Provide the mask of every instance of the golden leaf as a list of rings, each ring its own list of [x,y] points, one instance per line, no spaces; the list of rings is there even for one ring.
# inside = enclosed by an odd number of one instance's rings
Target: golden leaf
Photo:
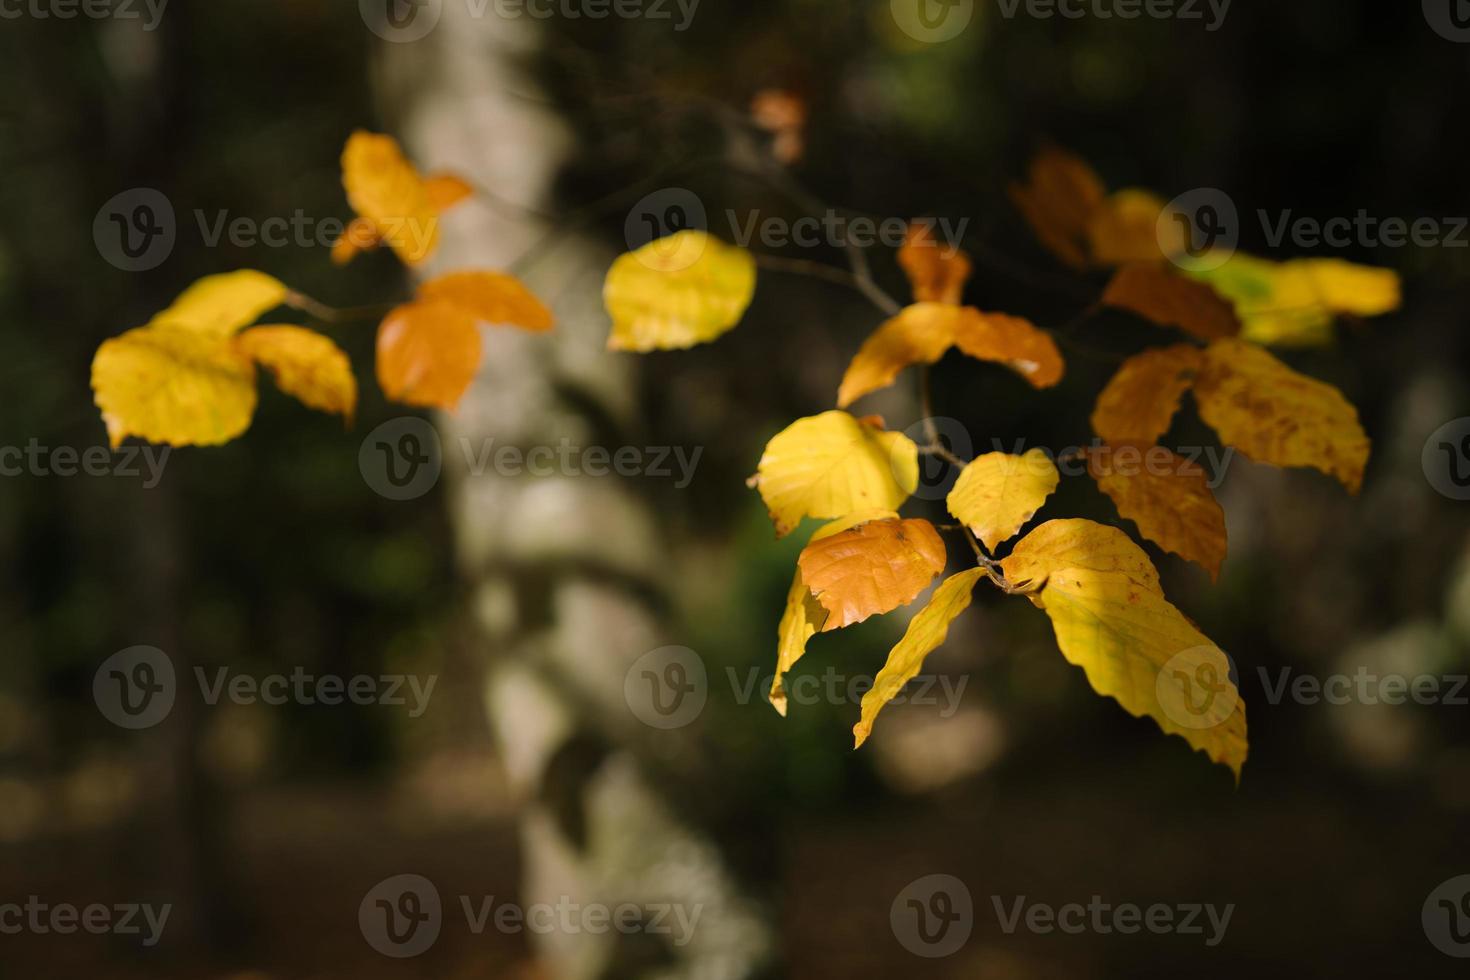
[[[1335,387],[1297,373],[1262,348],[1234,339],[1221,339],[1207,348],[1194,390],[1201,418],[1217,432],[1222,441],[1253,459],[1279,466],[1310,466],[1339,479],[1352,494],[1359,490],[1371,445],[1358,420],[1357,411]]]
[[[357,217],[350,222],[344,232],[331,247],[331,261],[337,265],[347,265],[358,253],[377,249],[381,244],[373,223],[364,218]]]
[[[1204,358],[1203,352],[1187,343],[1168,347],[1149,349],[1126,360],[1098,396],[1091,418],[1092,431],[1109,443],[1153,444],[1168,429],[1186,391],[1193,384]]]
[[[1232,304],[1213,290],[1208,284],[1183,276],[1169,267],[1156,263],[1132,263],[1122,267],[1112,277],[1101,298],[1103,304],[1133,312],[1160,326],[1176,327],[1191,335],[1206,341],[1239,334],[1240,326]]]
[[[220,321],[212,319],[191,326],[161,325],[137,328],[102,343],[94,356],[91,375],[95,402],[100,410],[113,447],[130,435],[174,446],[223,444],[249,428],[257,399],[252,361],[232,346],[228,338],[198,328],[204,322],[213,330]]]
[[[1083,519],[1061,519],[1044,522],[1016,544],[1009,555],[999,563],[1012,590],[1026,594],[1033,593],[1042,588],[1051,574],[1061,568],[1079,568],[1106,573],[1121,573],[1141,588],[1163,595],[1156,570],[1145,552],[1118,528]]]
[[[912,618],[903,636],[890,652],[884,666],[874,680],[874,686],[862,697],[860,721],[854,726],[855,748],[860,747],[869,736],[879,711],[918,673],[926,656],[945,641],[950,623],[970,605],[974,585],[985,572],[977,567],[960,572],[946,579],[934,592],[926,606]]]
[[[803,517],[838,518],[867,509],[896,510],[918,485],[917,446],[901,432],[888,432],[866,419],[860,420],[845,412],[834,410],[798,420],[769,440],[750,485],[759,490],[780,536],[790,532]]]
[[[1357,265],[1336,259],[1307,259],[1277,262],[1237,252],[1216,267],[1207,254],[1196,269],[1184,262],[1185,271],[1209,284],[1232,303],[1242,323],[1241,338],[1259,344],[1293,347],[1322,346],[1333,340],[1333,319],[1338,315],[1375,316],[1395,310],[1400,304],[1400,280],[1393,270]]]
[[[441,300],[425,300],[402,305],[390,312],[380,326],[377,338],[377,374],[380,386],[388,398],[405,404],[454,409],[477,372],[481,357],[481,339],[473,316],[454,304]]]
[[[1230,676],[1230,663],[1223,653],[1157,592],[1142,587],[1125,573],[1073,567],[1053,570],[1035,601],[1050,617],[1063,657],[1083,669],[1092,687],[1100,694],[1115,698],[1131,715],[1152,718],[1166,732],[1183,737],[1194,748],[1231,769],[1238,781],[1248,751],[1244,705]],[[1196,685],[1203,702],[1196,700]]]
[[[724,243],[702,231],[686,230],[651,242],[614,260],[604,283],[604,304],[613,322],[608,349],[644,352],[657,349],[682,349],[714,340],[736,325],[752,300],[756,276],[754,259],[746,250]]]
[[[1060,480],[1056,467],[1042,450],[1034,448],[1019,456],[998,452],[987,453],[976,458],[962,470],[947,498],[948,511],[972,530],[990,550],[1016,534],[1055,490]]]
[[[466,180],[454,174],[442,173],[429,176],[423,182],[425,195],[429,205],[434,211],[441,214],[474,194],[474,189]]]
[[[377,240],[389,245],[406,264],[419,265],[436,250],[438,239],[438,213],[432,205],[423,180],[404,156],[397,142],[389,136],[358,131],[349,136],[341,158],[343,184],[350,204],[356,213],[370,224]]]
[[[1142,535],[1164,548],[1204,567],[1215,580],[1227,552],[1227,535],[1223,510],[1210,490],[1204,470],[1163,447],[1124,444],[1090,449],[1086,455],[1089,472],[1101,490],[1111,498],[1121,516],[1136,523]]]
[[[289,292],[285,285],[272,277],[254,270],[241,270],[234,272],[207,276],[196,281],[167,308],[153,317],[145,327],[165,326],[218,337],[227,337],[253,322],[263,313],[283,303]]]
[[[437,277],[421,285],[417,291],[417,299],[428,302],[443,301],[458,307],[478,320],[493,325],[508,324],[532,331],[549,331],[553,325],[552,314],[528,288],[513,276],[495,271],[461,271]]]
[[[951,345],[960,320],[967,314],[959,307],[933,302],[912,304],[884,323],[867,338],[849,365],[839,387],[838,406],[843,409],[862,396],[892,384],[899,372],[909,365],[917,363],[931,364],[937,362]]]
[[[240,351],[272,374],[278,387],[310,408],[339,415],[350,421],[355,413],[357,394],[356,384],[347,355],[327,337],[302,327],[286,325],[269,325],[250,328],[239,334],[234,341]]]
[[[1092,168],[1078,156],[1056,149],[1047,149],[1038,154],[1031,162],[1026,183],[1013,183],[1010,188],[1010,196],[1042,244],[1064,263],[1077,269],[1088,267],[1089,225],[1105,194],[1104,184]]]
[[[965,284],[970,276],[972,265],[968,254],[952,245],[942,247],[935,238],[931,225],[919,222],[910,223],[904,243],[898,251],[897,260],[909,280],[915,301],[920,303],[929,302],[959,305]]]
[[[1052,386],[1059,382],[1064,372],[1064,362],[1051,336],[1024,319],[999,313],[985,313],[966,307],[967,315],[960,320],[954,341],[959,350],[972,358],[1004,364],[1026,379],[1033,387],[1039,389]]]
[[[812,541],[797,558],[802,579],[829,615],[820,631],[836,630],[910,603],[945,567],[947,549],[931,522],[921,519],[890,519],[863,523],[844,531]]]
[[[787,699],[784,689],[783,677],[805,653],[807,643],[825,624],[828,613],[812,594],[806,583],[799,566],[795,572],[783,614],[778,627],[778,660],[770,692],[770,701],[775,710],[784,717],[787,712]],[[809,540],[810,544],[864,522],[897,518],[896,512],[889,510],[875,510],[857,513],[827,524],[818,529]]]
[[[1159,227],[1159,219],[1166,203],[1150,192],[1137,189],[1124,189],[1109,195],[1092,215],[1088,223],[1088,238],[1092,262],[1102,265],[1115,265],[1133,262],[1157,262],[1183,251],[1184,240],[1182,228],[1170,221]]]

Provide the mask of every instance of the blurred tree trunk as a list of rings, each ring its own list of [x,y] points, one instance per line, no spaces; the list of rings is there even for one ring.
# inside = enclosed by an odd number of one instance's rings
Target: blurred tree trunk
[[[672,905],[699,919],[687,944],[654,934],[532,934],[542,964],[557,978],[644,976],[742,978],[767,973],[775,942],[765,906],[749,897],[716,838],[678,810],[694,790],[667,773],[689,763],[694,738],[639,723],[624,701],[624,675],[639,657],[664,643],[659,624],[663,544],[648,506],[624,479],[565,472],[547,477],[495,472],[493,452],[503,447],[619,446],[636,413],[630,361],[603,353],[606,323],[600,304],[601,280],[612,254],[583,236],[560,236],[524,278],[557,314],[557,332],[547,337],[502,328],[487,331],[483,369],[455,414],[440,421],[461,570],[472,586],[473,613],[486,651],[486,707],[523,814],[524,903]],[[445,3],[441,24],[423,41],[383,45],[379,96],[417,161],[468,175],[496,198],[479,197],[443,223],[444,239],[429,274],[466,267],[505,268],[543,239],[549,228],[533,214],[548,208],[549,186],[574,144],[528,69],[537,54],[538,30],[529,18],[469,17],[465,4]],[[492,460],[476,474],[468,460]]]

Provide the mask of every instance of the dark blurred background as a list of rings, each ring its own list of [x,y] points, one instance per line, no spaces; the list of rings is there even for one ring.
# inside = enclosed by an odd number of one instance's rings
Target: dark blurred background
[[[1283,354],[1294,367],[1342,387],[1375,444],[1361,496],[1321,475],[1233,461],[1220,492],[1232,540],[1220,583],[1151,545],[1169,596],[1236,660],[1252,743],[1242,781],[1091,691],[1033,607],[982,591],[929,667],[964,689],[959,705],[889,707],[865,749],[851,751],[855,702],[795,704],[785,720],[725,679],[770,674],[782,605],[802,535],[776,542],[758,496],[743,486],[768,438],[794,418],[830,408],[843,367],[882,316],[840,285],[766,270],[741,327],[711,346],[641,358],[603,352],[600,312],[573,317],[555,343],[589,375],[630,376],[626,409],[590,428],[602,445],[701,447],[693,482],[628,477],[625,490],[650,517],[657,569],[636,587],[666,642],[697,650],[710,674],[709,704],[694,726],[644,734],[630,751],[661,796],[727,851],[775,943],[760,968],[773,976],[1073,978],[1256,974],[1449,976],[1464,969],[1426,937],[1420,909],[1440,882],[1470,872],[1470,726],[1465,705],[1270,704],[1260,674],[1470,674],[1470,505],[1435,492],[1419,462],[1430,432],[1470,411],[1470,251],[1361,245],[1324,254],[1400,270],[1406,299],[1397,314],[1340,326],[1333,347]],[[571,975],[527,933],[446,926],[434,948],[410,960],[381,956],[358,928],[362,896],[391,874],[432,878],[452,919],[459,894],[518,901],[534,847],[485,674],[506,649],[484,626],[482,571],[467,560],[463,481],[406,502],[385,499],[358,468],[364,435],[406,411],[386,403],[372,378],[372,324],[326,328],[350,352],[363,392],[355,426],[305,410],[264,383],[255,425],[227,447],[173,451],[161,477],[21,475],[0,477],[0,901],[173,903],[162,942],[112,935],[0,934],[5,975],[62,977],[519,977]],[[723,238],[724,212],[800,217],[788,180],[826,205],[875,216],[964,218],[976,268],[966,301],[1057,327],[1085,307],[1104,280],[1064,271],[1038,247],[1004,193],[1037,148],[1055,142],[1088,158],[1112,187],[1223,188],[1245,215],[1463,217],[1470,46],[1441,36],[1419,5],[1311,0],[1232,4],[1216,31],[1205,20],[1006,17],[997,0],[976,0],[968,27],[944,43],[921,43],[901,30],[889,2],[702,0],[684,31],[658,19],[520,18],[507,49],[495,11],[469,21],[486,64],[508,59],[539,91],[496,89],[440,108],[441,122],[527,99],[558,120],[559,156],[534,218],[612,256],[636,200],[675,185],[697,194]],[[441,167],[404,114],[468,83],[402,67],[410,47],[377,37],[357,4],[319,0],[172,0],[159,19],[13,16],[0,21],[0,368],[5,378],[0,445],[86,448],[107,444],[87,378],[99,342],[145,321],[198,276],[248,266],[337,307],[396,302],[410,281],[386,250],[337,270],[322,247],[207,245],[193,216],[348,218],[337,158],[352,129],[398,132],[424,170]],[[188,683],[165,722],[138,732],[112,725],[93,700],[93,674],[113,653],[141,643],[166,650],[177,671],[437,677],[427,712],[368,706],[206,704]],[[936,369],[934,401],[977,445],[1067,447],[1087,440],[1089,407],[1120,357],[1165,335],[1116,313],[1087,321],[1061,387],[1039,395],[1007,374],[948,359]],[[1045,902],[1234,903],[1225,941],[1208,949],[1198,936],[1004,933],[990,897]],[[916,957],[890,926],[890,905],[912,880],[955,875],[974,897],[974,934],[953,956]],[[142,272],[116,268],[93,239],[99,208],[134,187],[165,193],[178,215],[178,241],[164,262]],[[903,614],[815,639],[797,673],[873,674],[903,627]],[[802,154],[775,170],[749,106],[766,89],[791,93],[807,112]],[[493,229],[528,219],[502,200],[497,165],[523,136],[509,130],[475,178],[493,194],[444,219]],[[1089,481],[1068,478],[1042,515],[1118,519]],[[869,401],[897,429],[920,417],[908,383]],[[608,976],[684,976],[655,956],[603,968]],[[888,249],[870,250],[875,279],[896,296],[907,289]],[[1302,251],[1270,248],[1258,221],[1244,221],[1241,248],[1286,259]],[[1188,409],[1169,438],[1176,445],[1214,444]],[[840,248],[763,249],[842,268]]]

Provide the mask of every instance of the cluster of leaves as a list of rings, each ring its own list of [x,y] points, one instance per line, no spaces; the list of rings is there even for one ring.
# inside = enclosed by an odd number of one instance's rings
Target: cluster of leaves
[[[962,533],[975,564],[944,578],[909,624],[863,701],[853,735],[861,746],[882,709],[942,642],[981,579],[1030,601],[1050,618],[1062,656],[1083,669],[1092,687],[1239,773],[1247,754],[1245,713],[1225,655],[1165,598],[1149,555],[1120,529],[1081,519],[1054,519],[1036,526],[998,559],[994,552],[1021,533],[1060,483],[1055,462],[1039,449],[959,459],[929,426],[927,446],[846,409],[915,366],[923,373],[950,350],[1015,372],[1038,390],[1057,385],[1066,362],[1050,332],[1021,317],[962,304],[973,262],[962,250],[946,254],[917,223],[896,256],[914,293],[911,305],[883,304],[888,315],[858,349],[841,380],[834,409],[796,421],[768,441],[753,478],[780,537],[810,518],[822,521],[801,552],[780,625],[772,704],[785,714],[784,680],[814,636],[910,605],[949,565],[941,529]],[[1126,359],[1098,397],[1090,422],[1102,443],[1084,451],[1089,474],[1143,536],[1218,575],[1228,545],[1224,517],[1201,471],[1158,443],[1191,390],[1200,416],[1226,444],[1263,463],[1317,468],[1358,491],[1370,448],[1354,409],[1335,388],[1294,372],[1261,345],[1322,344],[1339,315],[1375,316],[1398,306],[1396,275],[1335,260],[1272,261],[1244,255],[1190,257],[1161,199],[1144,190],[1111,192],[1085,162],[1059,150],[1040,153],[1010,196],[1043,245],[1069,268],[1112,270],[1098,301],[1183,335]],[[282,304],[331,323],[353,318],[249,269],[201,280],[148,323],[102,344],[93,362],[92,386],[113,444],[130,435],[175,445],[223,443],[246,431],[254,410],[256,365],[307,406],[352,418],[357,386],[346,355],[325,335],[294,325],[250,326]],[[552,315],[516,278],[499,271],[469,270],[431,278],[380,320],[375,371],[384,394],[405,404],[453,409],[475,375],[481,358],[479,324],[508,324],[532,331],[551,329]],[[683,230],[616,258],[603,287],[613,351],[682,349],[714,340],[740,323],[756,290],[756,257],[698,230]],[[474,191],[453,174],[421,178],[390,137],[356,132],[342,153],[343,182],[356,217],[331,253],[338,264],[386,243],[408,266],[419,266],[435,252],[439,216]],[[935,455],[960,470],[945,503],[956,524],[943,526],[898,513],[917,488],[919,454]],[[1124,450],[1164,457],[1165,466],[1120,467]],[[788,142],[799,139],[799,121],[780,111]],[[1201,707],[1192,697],[1193,684],[1210,693]],[[854,283],[882,293],[855,271]]]
[[[347,355],[325,334],[297,325],[252,325],[266,313],[284,305],[331,324],[354,318],[346,312],[333,310],[259,271],[243,270],[202,278],[146,324],[102,343],[91,364],[94,397],[114,447],[130,436],[173,445],[216,445],[230,441],[248,430],[257,403],[256,366],[267,369],[283,391],[311,408],[352,419],[357,403],[357,384]],[[480,323],[511,325],[535,332],[552,329],[549,310],[516,278],[495,270],[463,270],[422,282],[411,301],[388,310],[377,331],[376,375],[386,397],[414,406],[454,408],[473,378],[481,359]],[[473,193],[469,183],[448,173],[422,178],[391,137],[359,132],[350,136],[342,155],[342,176],[349,203],[357,214],[331,252],[332,261],[343,265],[359,253],[387,244],[407,265],[422,265],[437,249],[440,215]]]
[[[1148,554],[1118,528],[1079,519],[1050,520],[1033,529],[998,560],[993,553],[1027,525],[1061,481],[1055,463],[1041,449],[960,459],[931,431],[923,447],[874,416],[857,417],[845,409],[915,365],[923,372],[951,350],[1016,372],[1038,390],[1058,384],[1066,364],[1051,334],[1022,317],[964,306],[961,298],[973,263],[962,250],[946,255],[917,222],[897,256],[915,300],[884,320],[858,349],[841,380],[834,409],[796,421],[769,440],[750,485],[761,494],[779,536],[793,532],[806,517],[823,520],[801,552],[780,625],[771,703],[785,715],[783,677],[803,655],[810,638],[910,604],[948,568],[939,526],[898,512],[917,487],[919,454],[934,454],[960,469],[945,505],[974,553],[974,565],[944,578],[909,624],[863,701],[854,739],[861,746],[880,711],[919,670],[984,577],[1006,594],[1025,596],[1049,616],[1063,657],[1083,669],[1092,687],[1239,773],[1247,754],[1245,711],[1224,653],[1167,600]],[[1134,188],[1109,194],[1088,164],[1059,150],[1041,153],[1010,195],[1042,244],[1069,268],[1113,270],[1096,305],[1123,309],[1185,338],[1129,357],[1099,395],[1090,421],[1102,444],[1084,450],[1090,476],[1143,536],[1218,575],[1227,544],[1224,516],[1200,469],[1158,443],[1191,389],[1200,415],[1227,445],[1262,463],[1318,468],[1357,492],[1370,448],[1353,407],[1335,388],[1293,371],[1262,346],[1323,343],[1338,315],[1379,315],[1399,305],[1396,274],[1333,260],[1275,262],[1245,255],[1190,257],[1160,197]],[[756,264],[750,254],[688,229],[619,257],[604,284],[615,350],[678,349],[713,340],[737,325],[753,296]],[[1129,450],[1157,462],[1147,467],[1118,465]]]

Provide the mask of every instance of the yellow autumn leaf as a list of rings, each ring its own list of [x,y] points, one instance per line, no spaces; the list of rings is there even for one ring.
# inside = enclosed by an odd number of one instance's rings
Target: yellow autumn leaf
[[[130,435],[174,446],[223,444],[244,432],[249,427],[257,401],[254,368],[249,358],[231,345],[228,338],[209,332],[219,326],[217,318],[188,326],[162,325],[137,328],[102,343],[94,356],[91,375],[94,397],[114,448]],[[197,327],[203,322],[209,329],[202,331]]]
[[[403,154],[396,140],[386,135],[357,131],[349,137],[341,158],[343,184],[352,209],[370,225],[377,241],[388,244],[405,263],[418,266],[436,250],[439,235],[438,213],[432,205],[423,179]]]
[[[427,281],[417,289],[417,298],[426,301],[441,300],[458,307],[478,320],[493,325],[506,324],[537,332],[549,330],[553,327],[552,314],[530,290],[514,276],[495,271],[473,270],[446,274]]]
[[[1193,384],[1204,358],[1203,352],[1187,343],[1168,347],[1149,349],[1126,360],[1099,394],[1090,420],[1094,433],[1109,443],[1153,444],[1167,431],[1185,393]]]
[[[863,523],[842,532],[811,541],[797,558],[802,579],[828,614],[821,631],[838,629],[887,612],[911,602],[946,566],[946,548],[931,522],[921,519],[890,519]]]
[[[702,231],[688,230],[651,242],[614,260],[604,283],[604,304],[613,324],[607,348],[643,352],[659,349],[682,349],[714,340],[737,324],[753,297],[756,275],[754,259],[746,250],[724,243]]]
[[[787,699],[784,689],[783,677],[804,654],[808,641],[825,625],[828,613],[812,594],[806,583],[799,566],[795,572],[783,614],[778,627],[778,660],[770,691],[770,701],[775,710],[784,717],[787,712]],[[897,518],[897,513],[890,509],[859,512],[822,526],[808,539],[810,544],[864,522]]]
[[[974,358],[1003,364],[1019,374],[1036,389],[1054,386],[1064,374],[1064,361],[1051,336],[1023,318],[965,308],[966,315],[959,321],[954,343],[961,352]]]
[[[1102,304],[1133,312],[1160,326],[1174,327],[1205,341],[1238,334],[1241,329],[1233,305],[1204,282],[1180,274],[1171,267],[1156,263],[1132,263],[1119,268],[1108,284],[1100,300]]]
[[[342,416],[350,422],[355,412],[357,397],[356,384],[347,355],[326,336],[301,327],[288,325],[267,325],[249,328],[234,338],[236,347],[258,365],[265,368],[272,374],[278,387],[310,408]]]
[[[473,315],[446,300],[422,300],[396,307],[381,323],[377,338],[376,370],[380,386],[387,397],[400,403],[453,410],[477,373],[482,353],[481,338]]]
[[[208,276],[200,279],[178,296],[170,306],[153,317],[145,327],[165,326],[217,337],[226,337],[252,323],[263,313],[282,304],[289,294],[288,288],[273,277],[254,270],[241,270],[233,272]]]
[[[918,674],[927,655],[945,642],[951,622],[970,605],[973,587],[984,573],[983,569],[976,567],[958,573],[945,580],[934,592],[926,606],[911,619],[903,636],[890,652],[884,666],[874,680],[874,686],[862,697],[860,721],[854,726],[855,748],[860,747],[869,736],[878,713],[911,680]]]
[[[947,507],[951,514],[969,527],[990,550],[1014,535],[1035,513],[1058,485],[1061,475],[1043,450],[1034,448],[1019,456],[998,452],[983,454],[964,467],[947,497]]]
[[[1238,252],[1217,266],[1207,254],[1197,266],[1185,260],[1180,263],[1190,274],[1204,281],[1233,303],[1242,324],[1241,338],[1259,344],[1290,347],[1323,346],[1333,339],[1333,321],[1337,315],[1374,316],[1397,310],[1401,297],[1400,277],[1392,270],[1358,265],[1337,259],[1304,259],[1278,262]]]
[[[918,485],[917,446],[901,432],[889,432],[865,419],[860,420],[845,412],[834,410],[798,420],[769,440],[750,485],[759,490],[780,536],[790,532],[804,517],[835,518],[870,509],[896,510]]]
[[[1094,691],[1117,700],[1131,715],[1151,718],[1166,732],[1180,736],[1212,760],[1230,768],[1238,781],[1248,750],[1244,706],[1230,673],[1229,659],[1159,593],[1140,586],[1125,573],[1073,567],[1054,570],[1033,600],[1050,617],[1061,653],[1070,662],[1083,669]]]
[[[1184,241],[1182,228],[1172,222],[1158,223],[1166,203],[1151,192],[1137,189],[1124,189],[1109,195],[1091,216],[1087,228],[1090,255],[1094,264],[1113,265],[1135,262],[1157,262],[1183,251]]]
[[[921,302],[906,307],[879,327],[863,344],[849,365],[839,387],[837,403],[840,408],[845,408],[860,397],[891,384],[904,368],[917,363],[932,364],[938,361],[952,344],[960,321],[967,314],[962,308],[938,302]]]
[[[1083,519],[1058,519],[1046,522],[1035,528],[1016,544],[1009,555],[1000,562],[1011,591],[1029,594],[1040,590],[1054,571],[1064,568],[1080,568],[1100,572],[1122,574],[1139,587],[1163,595],[1157,572],[1146,553],[1119,528]]]
[[[1026,183],[1013,183],[1009,189],[1011,198],[1043,245],[1065,264],[1077,269],[1085,269],[1089,264],[1089,225],[1105,196],[1105,186],[1094,170],[1080,157],[1051,147],[1042,151],[1031,161]]]
[[[1359,490],[1371,445],[1358,420],[1357,411],[1337,388],[1296,372],[1260,347],[1233,338],[1215,341],[1205,352],[1194,390],[1201,418],[1215,430],[1223,442],[1257,461],[1285,467],[1310,466],[1335,477],[1353,494]]]
[[[1093,448],[1085,454],[1089,472],[1101,490],[1112,499],[1121,517],[1134,521],[1142,535],[1162,547],[1204,567],[1215,580],[1227,552],[1227,534],[1223,510],[1209,488],[1204,470],[1162,446],[1123,445]]]
[[[959,306],[965,284],[970,276],[972,264],[968,254],[953,245],[941,245],[934,237],[932,225],[915,222],[910,224],[904,243],[898,251],[897,260],[909,280],[916,303],[933,302]]]

